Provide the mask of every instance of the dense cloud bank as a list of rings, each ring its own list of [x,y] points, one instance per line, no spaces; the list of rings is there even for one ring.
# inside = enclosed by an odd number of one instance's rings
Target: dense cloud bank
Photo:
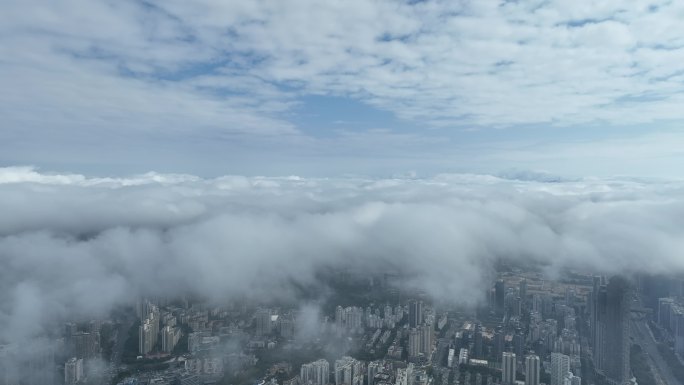
[[[562,268],[591,269],[605,273],[642,271],[678,273],[684,271],[684,181],[592,180],[563,181],[545,176],[536,182],[533,174],[511,178],[480,175],[442,175],[425,179],[318,179],[227,176],[209,180],[187,175],[148,174],[118,179],[40,173],[33,168],[0,168],[0,340],[11,341],[39,334],[45,322],[67,316],[105,314],[112,306],[130,301],[140,295],[171,295],[190,292],[217,300],[242,297],[258,300],[292,296],[292,284],[318,285],[318,270],[346,266],[373,272],[386,269],[408,273],[408,283],[436,296],[467,302],[479,299],[496,260],[501,259],[537,264],[552,272]]]

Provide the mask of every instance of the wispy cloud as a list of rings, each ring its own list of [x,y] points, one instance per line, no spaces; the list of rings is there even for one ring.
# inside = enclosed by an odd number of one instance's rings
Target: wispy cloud
[[[288,173],[270,168],[296,157],[299,164],[322,164],[319,154],[332,154],[326,161],[332,171],[363,158],[368,165],[381,158],[395,160],[401,152],[409,159],[443,159],[446,165],[434,171],[450,170],[453,163],[477,171],[490,159],[502,159],[490,172],[509,167],[530,168],[529,164],[506,164],[508,160],[533,158],[531,140],[507,140],[504,153],[496,154],[504,129],[524,132],[532,127],[561,154],[578,142],[599,139],[605,144],[615,139],[596,134],[625,127],[639,127],[638,134],[625,133],[624,140],[653,137],[648,131],[677,126],[683,121],[684,28],[679,21],[684,6],[677,2],[632,2],[628,8],[616,0],[587,5],[569,1],[360,1],[225,2],[204,0],[190,3],[181,1],[151,2],[129,1],[53,2],[33,0],[4,4],[0,13],[0,116],[0,162],[8,164],[36,163],[64,168],[102,164],[101,169],[130,162],[136,170],[159,169],[164,164],[190,164],[203,157],[212,159],[190,170],[214,175],[227,169],[207,171],[207,165],[227,164],[241,172]],[[335,115],[334,100],[349,100],[389,113],[409,125],[400,129],[394,121],[376,121],[340,131],[336,121],[364,121],[363,111],[357,117],[353,108]],[[332,99],[328,122],[300,123],[316,113],[311,97]],[[558,141],[555,131],[541,131],[546,126],[562,132],[578,132],[572,141]],[[473,132],[490,131],[491,141],[471,140]],[[414,167],[402,164],[387,174]],[[583,173],[587,170],[553,170],[557,172]],[[643,151],[656,152],[662,142]]]
[[[305,94],[329,94],[347,96],[395,113],[403,118],[445,126],[506,126],[535,123],[562,125],[597,122],[619,124],[681,119],[684,35],[678,15],[684,10],[678,2],[633,2],[627,10],[621,2],[604,2],[595,6],[563,1],[545,2],[450,2],[434,1],[410,3],[387,1],[310,2],[178,2],[153,3],[132,1],[114,2],[19,2],[3,6],[3,83],[16,91],[3,94],[3,114],[10,123],[27,122],[38,110],[45,119],[62,119],[64,124],[78,122],[93,128],[110,120],[167,130],[178,126],[246,131],[257,133],[293,129],[282,112],[287,111],[294,96]]]

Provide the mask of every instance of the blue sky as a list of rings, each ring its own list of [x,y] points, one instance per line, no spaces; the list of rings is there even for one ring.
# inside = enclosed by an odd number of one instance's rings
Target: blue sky
[[[620,0],[591,4],[572,1],[325,1],[125,1],[3,2],[0,25],[0,166],[33,165],[42,169],[104,175],[139,173],[151,170],[212,176],[225,174],[330,176],[347,175],[395,175],[413,171],[422,176],[450,172],[496,173],[508,169],[538,170],[570,176],[626,175],[684,177],[684,41],[684,3],[665,1],[633,1],[627,9]]]

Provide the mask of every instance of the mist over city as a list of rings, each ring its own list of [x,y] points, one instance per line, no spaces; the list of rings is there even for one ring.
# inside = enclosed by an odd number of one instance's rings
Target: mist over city
[[[65,1],[32,0],[0,4],[0,385],[684,385],[684,132],[684,3],[653,0],[589,3],[568,1],[444,0]]]

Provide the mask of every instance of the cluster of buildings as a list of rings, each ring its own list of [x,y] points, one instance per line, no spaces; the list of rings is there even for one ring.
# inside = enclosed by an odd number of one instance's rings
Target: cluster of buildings
[[[148,301],[144,301],[140,306],[139,314],[141,321],[139,328],[139,355],[144,356],[151,352],[156,346],[158,340],[160,323],[160,317],[159,310],[156,305],[152,304]]]
[[[589,286],[566,285],[532,277],[532,282],[526,277],[510,274],[495,282],[489,293],[489,312],[479,312],[477,319],[464,322],[447,344],[438,344],[438,350],[445,349],[445,368],[458,368],[457,378],[460,384],[499,384],[508,385],[524,384],[531,385],[572,385],[581,383],[581,342],[578,311],[583,311],[585,305],[582,300],[589,294]],[[442,381],[444,385],[457,383],[451,379]]]
[[[139,301],[136,308],[138,317],[140,319],[138,348],[139,347],[139,355],[144,356],[153,351],[169,354],[174,350],[182,335],[181,329],[178,325],[178,319],[170,310],[161,311],[159,306],[146,299]],[[197,326],[197,319],[186,319],[186,325],[194,321],[193,326]]]
[[[409,360],[414,361],[421,358],[425,359],[429,359],[433,349],[434,339],[434,327],[432,323],[434,318],[431,314],[426,314],[424,310],[424,305],[422,301],[414,300],[410,300],[408,304],[408,325],[409,329],[408,342],[408,352]]]
[[[81,358],[72,357],[65,363],[64,376],[64,381],[67,385],[80,383],[84,378],[84,372],[83,359]]]
[[[323,359],[318,360],[307,364],[303,364],[300,370],[300,377],[299,377],[301,385],[326,385],[329,383],[330,375],[330,369],[328,361]]]
[[[69,385],[76,384],[82,382],[85,378],[85,374],[86,364],[92,360],[99,359],[101,355],[101,338],[100,334],[102,322],[96,320],[92,320],[86,325],[81,325],[71,322],[65,324],[64,343],[64,349],[60,349],[69,357],[65,363],[64,370],[64,384]]]
[[[387,305],[383,307],[373,307],[369,306],[365,308],[354,306],[345,307],[339,306],[336,307],[334,324],[338,334],[349,333],[361,334],[365,328],[370,328],[377,329],[381,328],[394,329],[399,321],[404,317],[404,308],[398,305],[394,307]]]
[[[578,284],[546,281],[527,274],[506,273],[489,290],[490,306],[481,310],[438,310],[426,302],[413,299],[400,303],[360,306],[337,307],[329,314],[305,315],[298,311],[235,304],[213,307],[197,304],[174,305],[152,300],[141,300],[136,307],[139,322],[137,354],[141,362],[152,359],[167,360],[168,368],[137,374],[120,382],[126,385],[202,385],[214,383],[256,367],[263,376],[263,385],[582,385],[584,359],[592,360],[596,378],[609,385],[627,385],[631,383],[629,330],[632,289],[628,281],[621,277],[590,277]],[[66,323],[61,345],[57,349],[63,358],[45,357],[50,362],[63,362],[64,385],[80,384],[87,380],[88,361],[102,356],[101,322]],[[671,335],[678,353],[684,353],[684,297],[661,297],[657,302],[656,323]],[[268,370],[258,360],[273,353],[306,349],[310,352],[325,351],[324,344],[334,344],[339,356],[306,357],[312,361],[296,367],[287,359]],[[15,349],[0,346],[0,367]],[[10,375],[0,372],[0,385],[15,385]],[[46,385],[61,381],[46,378],[45,382],[38,378],[31,384]],[[35,360],[31,365],[46,364]]]
[[[348,356],[335,360],[332,369],[327,360],[322,359],[302,365],[299,375],[287,382],[291,385],[428,385],[430,377],[425,369],[416,367],[413,363],[406,363],[395,360],[376,360],[368,362],[361,361]]]
[[[674,342],[674,346],[676,353],[682,357],[684,357],[684,301],[682,297],[672,298],[674,297],[665,297],[658,300],[657,322],[660,327],[668,332],[671,338]]]

